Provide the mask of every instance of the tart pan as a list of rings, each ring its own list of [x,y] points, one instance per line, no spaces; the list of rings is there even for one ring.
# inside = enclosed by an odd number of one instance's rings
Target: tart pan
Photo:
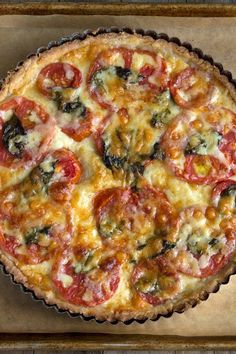
[[[54,47],[57,47],[65,43],[71,42],[75,40],[84,40],[89,36],[96,37],[97,35],[109,33],[119,33],[124,32],[130,34],[137,34],[143,36],[148,36],[156,40],[161,39],[171,43],[174,43],[187,49],[190,53],[194,53],[198,58],[208,62],[213,66],[218,69],[219,73],[222,75],[236,88],[236,80],[234,80],[230,71],[224,70],[222,64],[215,62],[211,56],[203,54],[202,50],[198,48],[193,48],[191,44],[187,42],[182,42],[176,37],[170,38],[166,33],[159,33],[153,30],[133,29],[127,27],[121,28],[113,27],[105,28],[101,27],[94,31],[88,29],[79,33],[74,33],[70,36],[64,37],[58,40],[49,42],[47,46],[38,48],[35,53],[30,54],[22,61],[17,64],[14,70],[8,71],[5,79],[0,80],[0,88],[8,82],[8,77],[19,70],[23,64],[25,60],[34,57],[39,57],[44,52],[49,50]],[[236,263],[226,273],[224,281],[219,283],[218,280],[210,292],[202,291],[199,295],[198,299],[189,299],[186,303],[178,305],[175,309],[165,314],[160,314],[153,318],[136,319],[132,318],[127,321],[116,320],[112,321],[106,320],[99,320],[94,316],[87,317],[82,314],[73,313],[68,310],[61,309],[55,304],[49,304],[42,298],[37,297],[33,290],[27,288],[21,283],[14,279],[14,275],[7,271],[6,266],[0,262],[0,266],[4,274],[10,277],[11,281],[14,285],[19,285],[22,292],[26,294],[30,294],[32,299],[35,301],[39,301],[47,308],[53,308],[58,314],[65,313],[71,318],[80,318],[86,321],[96,321],[96,323],[109,323],[114,325],[120,323],[127,325],[129,325],[135,322],[142,324],[146,322],[147,320],[156,321],[161,317],[169,318],[175,313],[182,313],[189,308],[192,308],[202,301],[206,301],[211,293],[218,293],[220,286],[228,283],[231,275],[236,274]]]

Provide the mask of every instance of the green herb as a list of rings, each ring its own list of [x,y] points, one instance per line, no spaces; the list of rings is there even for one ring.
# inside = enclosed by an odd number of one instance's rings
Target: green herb
[[[80,97],[77,97],[77,99],[73,101],[69,102],[67,102],[63,103],[61,107],[61,111],[65,113],[69,113],[76,112],[76,115],[79,117],[85,117],[87,113],[87,110],[84,104],[81,102]]]
[[[13,114],[11,118],[3,124],[2,133],[2,138],[3,144],[10,154],[18,158],[21,158],[25,148],[25,146],[27,142],[27,136],[26,132],[21,123],[20,119],[14,114]]]
[[[217,244],[218,242],[219,244],[219,240],[215,238],[212,238],[209,243],[209,245],[213,246]]]
[[[51,225],[40,228],[36,227],[31,230],[25,237],[25,241],[26,245],[34,244],[38,244],[40,237],[40,235],[49,235],[50,231]]]
[[[155,113],[154,113],[151,119],[150,123],[153,128],[157,128],[156,127],[165,125],[169,123],[170,119],[169,114],[170,116],[170,112],[171,113],[169,109],[168,108],[161,112]]]
[[[154,144],[152,154],[151,152],[150,159],[153,160],[163,160],[161,161],[165,160],[165,154],[161,147],[159,142],[158,142]]]

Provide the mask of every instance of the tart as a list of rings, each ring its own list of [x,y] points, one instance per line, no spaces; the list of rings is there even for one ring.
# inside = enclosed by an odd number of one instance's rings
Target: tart
[[[206,298],[235,272],[236,238],[236,143],[236,101],[235,88],[217,68],[184,47],[164,39],[122,31],[118,33],[91,34],[82,40],[76,39],[45,51],[28,59],[14,72],[8,75],[0,92],[0,260],[15,279],[48,304],[55,305],[60,309],[99,320],[122,321],[154,319],[160,316],[182,311]]]

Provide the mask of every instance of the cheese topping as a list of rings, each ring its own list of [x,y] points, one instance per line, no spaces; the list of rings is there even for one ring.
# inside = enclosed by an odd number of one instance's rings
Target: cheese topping
[[[167,43],[138,37],[117,35],[97,38],[71,45],[40,58],[35,58],[34,66],[15,75],[22,75],[22,82],[14,81],[1,94],[0,115],[1,120],[0,169],[0,250],[24,275],[31,287],[41,290],[45,296],[53,297],[74,311],[109,319],[119,318],[123,314],[141,314],[162,311],[166,302],[178,303],[200,291],[230,262],[236,246],[234,236],[236,208],[235,203],[235,163],[236,105],[230,91],[216,78],[203,70],[194,59],[184,56]],[[215,193],[218,184],[227,181],[232,180]]]

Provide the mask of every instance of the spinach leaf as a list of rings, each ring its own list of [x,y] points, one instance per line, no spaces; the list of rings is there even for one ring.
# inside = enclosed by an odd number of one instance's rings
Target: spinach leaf
[[[3,124],[3,144],[10,154],[18,158],[21,158],[24,151],[25,146],[27,142],[27,136],[26,132],[21,123],[20,119],[14,114],[13,114],[11,118]]]
[[[159,142],[156,142],[153,147],[153,151],[150,156],[151,160],[163,160],[161,161],[165,160],[165,154],[161,147]]]
[[[40,236],[40,235],[44,234],[45,235],[49,235],[50,231],[51,225],[46,226],[41,228],[36,227],[31,230],[25,237],[25,241],[26,245],[34,244],[38,244]]]

